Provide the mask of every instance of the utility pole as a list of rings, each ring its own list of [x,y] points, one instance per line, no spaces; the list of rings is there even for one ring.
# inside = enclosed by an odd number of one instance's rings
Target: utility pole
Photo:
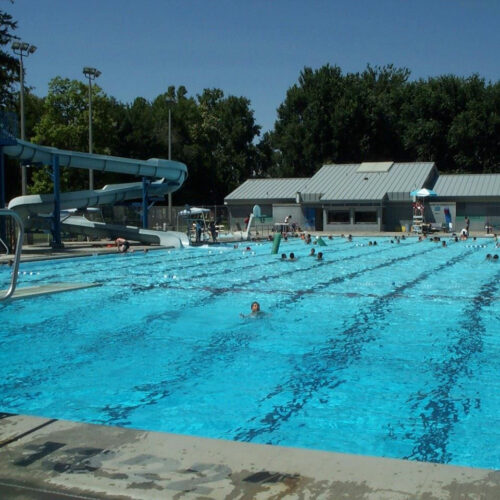
[[[21,42],[15,41],[11,46],[15,54],[19,56],[20,70],[20,124],[21,140],[25,141],[25,126],[24,93],[24,73],[23,56],[27,57],[32,54],[37,50],[36,46],[30,44],[25,42]],[[22,194],[23,196],[27,194],[27,167],[23,163],[21,166],[21,180]]]
[[[92,124],[92,81],[101,75],[101,72],[95,68],[89,67],[83,67],[83,74],[88,78],[89,84],[89,153],[92,154],[93,152],[93,147]],[[91,169],[89,169],[89,190],[94,190],[94,171]]]

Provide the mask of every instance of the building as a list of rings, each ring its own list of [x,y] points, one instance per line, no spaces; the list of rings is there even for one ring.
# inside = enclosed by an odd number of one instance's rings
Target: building
[[[301,227],[306,230],[341,232],[372,231],[394,231],[409,228],[412,220],[412,199],[409,192],[425,187],[432,189],[439,175],[434,163],[423,162],[413,163],[375,162],[370,163],[335,165],[324,165],[312,178],[274,179],[250,179],[226,196],[225,200],[230,216],[230,226],[242,223],[243,219],[252,211],[254,205],[260,205],[262,214],[273,222],[282,222],[288,214]]]
[[[429,206],[432,212],[433,219],[438,223],[444,222],[446,210],[451,214],[454,229],[459,230],[465,226],[465,216],[469,218],[471,231],[484,231],[486,226],[491,226],[494,232],[500,232],[500,174],[458,174],[456,175],[440,175],[433,188],[438,196],[429,201]]]
[[[292,215],[292,219],[298,222],[303,220],[303,207],[297,203],[297,193],[301,192],[309,178],[285,178],[283,179],[249,179],[224,198],[224,202],[228,209],[231,227],[235,228],[238,224],[242,225],[245,218],[252,212],[255,205],[259,205],[261,210],[261,219],[263,223],[271,223],[283,221],[287,215]]]

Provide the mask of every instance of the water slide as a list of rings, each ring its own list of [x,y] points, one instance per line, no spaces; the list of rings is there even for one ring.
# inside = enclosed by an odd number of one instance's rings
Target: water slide
[[[148,196],[161,196],[179,189],[187,177],[187,167],[182,163],[169,160],[157,159],[139,160],[78,152],[59,150],[55,148],[37,145],[17,139],[16,144],[3,147],[3,152],[26,163],[52,165],[54,156],[58,157],[60,166],[106,172],[113,172],[161,179],[148,185]],[[91,221],[82,216],[68,216],[62,214],[61,221],[62,229],[72,233],[113,238],[123,237],[131,240],[168,246],[180,247],[189,245],[187,237],[184,233],[172,231],[155,231],[129,226],[123,226]],[[143,182],[108,185],[99,190],[91,190],[60,193],[60,210],[76,209],[83,210],[90,207],[141,198],[143,193]],[[16,197],[11,200],[8,206],[19,214],[28,229],[39,228],[45,229],[50,227],[50,215],[54,208],[54,194],[41,194]]]

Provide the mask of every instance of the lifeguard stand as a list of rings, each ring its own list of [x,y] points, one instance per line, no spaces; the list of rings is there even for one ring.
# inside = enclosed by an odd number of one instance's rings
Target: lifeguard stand
[[[426,223],[424,217],[424,199],[430,197],[434,197],[438,195],[432,190],[424,188],[410,192],[410,196],[413,196],[413,231],[417,233],[423,233],[432,231],[431,224]]]
[[[425,222],[424,217],[424,206],[423,201],[421,201],[416,197],[414,197],[413,208],[413,217],[412,228],[413,232],[418,233],[422,233]]]

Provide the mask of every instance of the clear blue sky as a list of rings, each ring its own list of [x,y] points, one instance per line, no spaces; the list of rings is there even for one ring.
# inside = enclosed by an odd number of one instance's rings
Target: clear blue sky
[[[184,85],[193,97],[205,88],[219,87],[228,95],[244,96],[250,99],[257,123],[267,130],[273,128],[277,108],[285,98],[287,89],[297,81],[300,71],[306,66],[318,68],[327,63],[340,66],[345,73],[363,71],[368,63],[373,66],[391,64],[410,69],[413,79],[446,74],[465,76],[477,73],[488,81],[500,80],[500,0],[174,0],[15,0],[13,4],[6,0],[0,0],[1,8],[11,14],[18,23],[17,35],[38,47],[38,51],[26,60],[26,84],[34,87],[35,94],[45,97],[49,80],[56,76],[84,80],[82,66],[94,66],[103,72],[98,81],[105,93],[127,103],[139,96],[152,100],[170,85]]]

